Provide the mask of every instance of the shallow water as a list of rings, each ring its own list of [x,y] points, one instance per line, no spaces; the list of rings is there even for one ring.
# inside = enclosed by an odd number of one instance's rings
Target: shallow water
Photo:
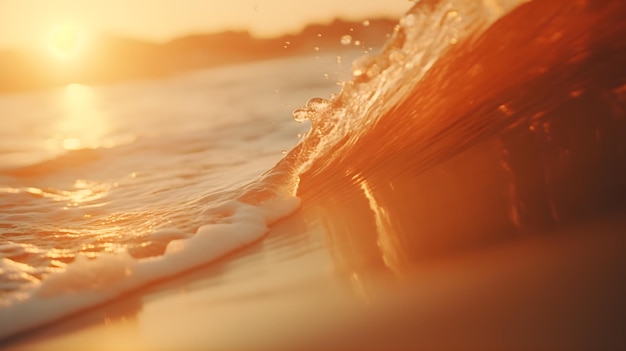
[[[3,145],[5,211],[1,223],[10,242],[3,246],[4,335],[107,300],[146,283],[174,275],[261,239],[271,223],[301,207],[305,217],[321,222],[336,270],[361,291],[370,274],[402,277],[426,259],[554,231],[623,210],[626,201],[625,88],[626,28],[622,20],[626,7],[619,2],[513,1],[466,2],[452,1],[421,1],[401,21],[380,55],[358,58],[351,69],[352,77],[339,88],[335,84],[336,56],[275,61],[191,74],[169,80],[102,88],[70,86],[57,93],[65,98],[64,113],[53,109],[55,92],[2,98],[7,111],[28,111],[24,124],[14,123],[8,138],[26,130],[33,139],[14,150],[19,141]],[[106,120],[98,135],[72,130],[75,116],[89,116],[87,126]],[[56,113],[61,122],[37,127],[42,120]],[[295,107],[293,118],[310,125],[285,121]],[[34,316],[42,307],[49,310],[44,316]],[[286,81],[277,78],[289,71]]]
[[[5,307],[13,305],[16,297],[28,295],[53,273],[64,274],[66,267],[78,258],[81,263],[72,265],[77,268],[90,263],[84,258],[110,257],[99,271],[93,267],[76,273],[79,280],[91,275],[94,285],[99,285],[96,276],[107,270],[106,265],[163,255],[169,242],[191,236],[203,225],[213,222],[243,206],[233,203],[245,186],[271,167],[299,141],[308,126],[291,121],[291,111],[311,95],[329,95],[340,90],[337,82],[348,74],[351,60],[363,52],[343,53],[344,61],[338,63],[337,54],[330,53],[240,65],[190,73],[163,80],[135,82],[106,86],[71,85],[50,91],[0,97],[0,109],[7,118],[1,133],[4,145],[0,154],[0,186],[1,270],[0,287],[2,303]],[[215,241],[216,255],[230,251]],[[206,258],[199,256],[198,263],[206,262]],[[68,289],[80,292],[81,286]],[[2,315],[3,319],[11,314],[5,311]]]

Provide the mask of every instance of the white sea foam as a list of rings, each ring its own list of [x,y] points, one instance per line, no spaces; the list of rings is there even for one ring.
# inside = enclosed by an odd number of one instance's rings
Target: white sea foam
[[[255,206],[233,200],[222,205],[230,211],[230,216],[219,219],[219,223],[212,223],[201,226],[195,235],[188,238],[171,241],[162,256],[135,259],[126,252],[116,253],[105,253],[92,260],[81,254],[63,271],[52,274],[42,282],[31,285],[31,289],[13,295],[2,302],[2,312],[0,316],[0,339],[21,331],[101,303],[155,280],[170,277],[198,266],[209,263],[235,250],[246,246],[262,238],[271,223],[293,212],[299,205],[298,198],[287,195],[278,195],[272,199]],[[18,267],[12,270],[3,260],[2,268],[4,272],[23,272]]]

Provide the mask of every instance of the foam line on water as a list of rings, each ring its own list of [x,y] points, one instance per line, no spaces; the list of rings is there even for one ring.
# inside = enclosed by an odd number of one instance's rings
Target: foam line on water
[[[212,262],[233,251],[251,244],[260,239],[266,234],[271,223],[290,214],[299,207],[299,199],[290,195],[277,196],[256,206],[233,200],[222,205],[231,214],[223,218],[211,218],[210,222],[200,227],[194,235],[188,238],[175,240],[169,243],[163,256],[135,259],[126,252],[101,254],[97,259],[90,259],[81,255],[64,271],[52,274],[42,282],[35,285],[28,291],[12,295],[9,299],[0,301],[2,312],[0,316],[0,339],[4,338],[104,302],[154,281],[176,275],[198,266]]]

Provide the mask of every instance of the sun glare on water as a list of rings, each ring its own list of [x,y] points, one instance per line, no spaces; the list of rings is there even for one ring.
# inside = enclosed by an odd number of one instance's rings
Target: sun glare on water
[[[63,149],[68,150],[76,150],[84,148],[97,148],[103,146],[103,142],[104,136],[108,134],[110,127],[105,114],[99,109],[97,95],[94,88],[86,85],[76,84],[69,84],[63,88],[60,100],[63,118],[57,121],[56,128],[57,140],[60,139],[60,143]]]
[[[47,39],[47,46],[51,53],[57,58],[67,60],[74,59],[80,53],[84,38],[84,33],[78,28],[72,25],[66,24],[55,26],[49,33]]]

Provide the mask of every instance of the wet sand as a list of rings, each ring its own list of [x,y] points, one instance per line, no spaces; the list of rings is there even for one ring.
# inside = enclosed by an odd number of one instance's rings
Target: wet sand
[[[626,346],[623,333],[626,285],[622,278],[626,275],[626,240],[623,235],[626,225],[623,213],[545,236],[526,237],[476,250],[445,255],[416,262],[400,275],[387,270],[372,268],[346,274],[347,261],[359,254],[363,261],[375,258],[356,244],[329,237],[310,209],[306,208],[274,226],[266,239],[221,261],[166,282],[161,282],[98,307],[11,340],[6,350],[185,350],[248,349],[401,349],[458,350],[478,349],[537,350],[617,349]]]

